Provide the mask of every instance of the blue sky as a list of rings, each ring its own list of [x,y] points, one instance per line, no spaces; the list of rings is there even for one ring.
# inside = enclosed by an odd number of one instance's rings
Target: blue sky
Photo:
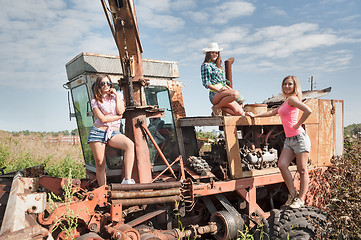
[[[221,53],[223,60],[234,56],[233,74],[234,88],[238,89],[246,98],[246,103],[259,103],[268,98],[279,93],[281,80],[287,75],[297,75],[301,81],[303,90],[310,90],[309,78],[313,75],[317,90],[332,86],[332,92],[324,98],[345,100],[344,124],[361,123],[361,78],[361,1],[355,0],[284,1],[278,0],[254,1],[217,0],[135,0],[140,35],[144,51],[143,58],[175,61],[179,63],[180,79],[184,84],[183,93],[187,116],[210,116],[211,106],[208,99],[208,91],[201,85],[200,74],[200,66],[205,56],[201,51],[210,42],[217,42],[225,50]],[[65,64],[81,52],[88,52],[117,55],[117,51],[104,15],[100,2],[95,0],[49,0],[10,1],[0,0],[1,5],[0,14],[0,69],[2,77],[0,81],[0,101],[2,105],[2,111],[0,115],[0,130],[15,131],[25,130],[38,131],[48,131],[71,130],[77,127],[74,120],[69,121],[67,98],[67,92],[62,86],[67,80]]]

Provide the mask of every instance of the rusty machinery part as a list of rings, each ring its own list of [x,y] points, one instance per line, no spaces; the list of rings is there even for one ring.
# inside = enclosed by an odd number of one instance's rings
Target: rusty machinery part
[[[230,213],[227,211],[219,211],[214,213],[213,213],[210,219],[211,222],[215,222],[218,231],[214,234],[214,237],[218,240],[220,240],[233,239],[237,237],[238,231],[242,231],[244,226],[243,218],[239,218],[234,216]]]
[[[271,239],[313,239],[317,236],[317,239],[323,239],[325,232],[327,228],[327,218],[326,214],[319,209],[314,207],[307,206],[297,209],[292,209],[280,210],[276,209],[272,210],[269,220],[269,234]]]
[[[146,229],[141,229],[138,231],[142,232],[141,235],[141,240],[177,240],[181,239],[186,238],[190,239],[192,232],[188,230],[181,231],[180,229],[176,228],[175,228],[171,230],[160,230],[145,228]]]
[[[114,204],[121,204],[124,206],[146,205],[151,204],[160,204],[165,203],[178,202],[182,201],[182,197],[180,196],[164,196],[166,197],[162,197],[144,198],[124,199],[116,199],[111,202]]]
[[[66,216],[69,210],[80,219],[85,222],[89,222],[95,213],[95,208],[98,206],[102,207],[108,205],[108,191],[107,186],[103,186],[98,188],[91,192],[89,192],[84,195],[82,200],[74,201],[67,203],[59,203],[56,207],[56,211],[54,211],[49,207],[44,211],[38,215],[38,220],[40,224],[45,225],[50,225],[55,223],[64,216]],[[85,208],[88,211],[84,211]]]
[[[151,190],[160,189],[178,188],[182,187],[182,182],[178,182],[180,181],[176,182],[168,182],[150,183],[124,184],[120,184],[114,183],[110,185],[110,187],[111,191],[115,191],[120,190],[120,191],[125,190],[146,190],[153,189]]]
[[[193,169],[194,171],[202,176],[208,175],[206,174],[210,172],[211,172],[211,168],[207,162],[207,161],[203,159],[200,157],[191,156],[187,159],[186,164],[186,165]]]
[[[59,195],[63,194],[64,191],[63,186],[68,186],[68,183],[69,179],[67,178],[58,178],[50,176],[42,176],[40,177],[39,178],[39,184],[43,187],[49,191],[53,192],[54,194]],[[72,187],[72,191],[73,193],[82,191],[81,190],[81,180],[79,179],[72,179],[71,182]]]
[[[185,180],[181,182],[169,182],[147,183],[126,185],[124,184],[111,184],[109,194],[113,204],[121,204],[124,206],[131,206],[142,205],[167,203],[172,202],[179,202],[184,200],[191,203],[194,201],[192,181],[190,180]],[[137,190],[143,190],[141,191],[135,191]]]
[[[35,225],[37,226],[30,226],[20,230],[13,232],[8,232],[1,234],[1,239],[4,240],[23,239],[46,239],[50,234],[50,232],[46,229],[39,225]]]
[[[143,198],[162,197],[166,196],[181,195],[181,189],[179,188],[174,188],[170,189],[161,190],[145,191],[111,191],[111,195],[110,198],[113,199],[124,199]]]
[[[118,240],[123,240],[129,239],[136,240],[140,240],[141,238],[139,231],[126,224],[122,224],[114,227],[112,226],[106,226],[105,229],[111,236],[111,239]]]
[[[225,180],[229,179],[228,172],[228,165],[226,147],[224,139],[218,139],[216,142],[211,144],[211,152],[205,152],[205,155],[201,158],[197,158],[193,157],[187,160],[188,162],[192,162],[187,166],[191,166],[198,174],[202,175],[207,173],[207,171],[211,171],[218,179]],[[277,149],[271,148],[269,150],[269,144],[264,144],[261,149],[255,147],[256,144],[249,140],[241,139],[239,141],[239,150],[241,158],[242,164],[242,168],[244,171],[258,169],[270,168],[277,167],[278,153]],[[208,164],[204,166],[203,161]]]
[[[92,232],[84,234],[79,237],[76,238],[76,240],[105,240],[97,234]]]

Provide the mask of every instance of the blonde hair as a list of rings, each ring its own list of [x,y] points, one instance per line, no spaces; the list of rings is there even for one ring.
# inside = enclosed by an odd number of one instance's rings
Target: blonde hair
[[[284,82],[288,79],[289,79],[293,80],[294,86],[294,91],[288,96],[297,96],[301,102],[302,100],[302,92],[299,79],[295,76],[290,75],[288,76],[287,76],[283,79],[281,87],[282,87],[282,92],[284,97],[288,97],[284,91],[283,88]]]

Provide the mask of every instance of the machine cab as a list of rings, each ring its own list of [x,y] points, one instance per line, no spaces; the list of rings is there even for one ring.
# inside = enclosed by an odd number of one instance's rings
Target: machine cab
[[[95,162],[90,148],[87,142],[89,132],[95,120],[91,110],[90,102],[93,97],[92,89],[92,85],[95,81],[98,74],[108,74],[113,82],[113,86],[119,91],[121,91],[117,81],[122,77],[122,71],[119,56],[114,56],[85,53],[81,53],[66,64],[68,80],[64,87],[68,89],[71,96],[73,112],[69,114],[76,119],[85,163],[88,175],[95,174]],[[162,117],[151,117],[147,118],[147,127],[168,161],[176,158],[179,154],[175,125],[175,119],[185,115],[182,98],[175,101],[176,105],[172,104],[171,98],[177,98],[179,94],[175,94],[175,89],[180,89],[182,84],[174,79],[179,77],[178,66],[176,62],[170,62],[150,60],[143,59],[143,66],[144,76],[148,83],[144,88],[145,94],[145,100],[147,105],[158,106],[163,112]],[[110,182],[112,178],[120,180],[122,161],[122,151],[108,146],[106,148],[106,160],[107,166],[106,173]],[[159,171],[165,168],[165,164],[152,143],[148,141],[150,159],[153,171]],[[120,125],[120,131],[124,133],[125,122],[123,118]],[[173,110],[174,107],[178,109]]]

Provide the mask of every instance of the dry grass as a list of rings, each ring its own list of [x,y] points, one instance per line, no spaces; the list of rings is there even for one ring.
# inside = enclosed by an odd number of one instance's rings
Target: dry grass
[[[12,133],[0,130],[0,167],[6,167],[5,172],[14,171],[17,166],[24,166],[27,164],[39,164],[44,163],[48,165],[61,164],[66,159],[73,161],[78,164],[83,164],[83,157],[80,144],[73,145],[68,143],[58,142],[60,143],[49,143],[46,139],[53,136],[51,134],[37,133],[32,133],[28,135],[22,134],[12,134]]]

